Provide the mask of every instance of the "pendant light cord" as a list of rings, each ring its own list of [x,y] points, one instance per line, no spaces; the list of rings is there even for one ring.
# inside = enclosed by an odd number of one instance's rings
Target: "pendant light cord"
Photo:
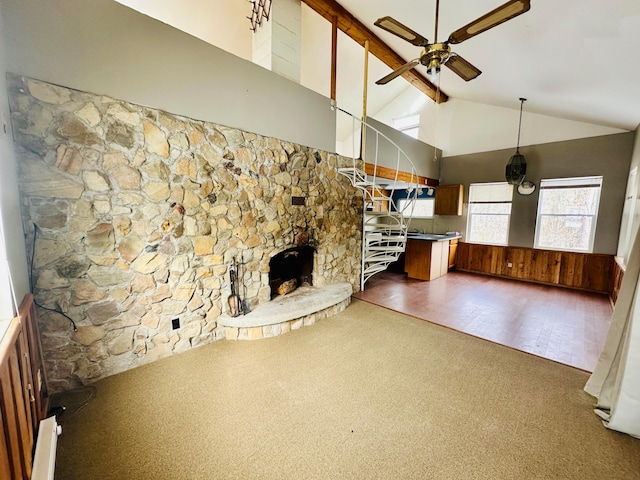
[[[524,98],[519,98],[520,102],[521,100],[520,112],[519,125],[518,132],[517,145],[516,154],[519,154],[519,143],[520,139],[521,125],[522,119],[523,103],[527,100]]]

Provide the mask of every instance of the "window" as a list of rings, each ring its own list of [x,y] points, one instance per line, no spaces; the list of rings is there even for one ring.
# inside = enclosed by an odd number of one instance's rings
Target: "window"
[[[434,216],[435,196],[435,188],[424,186],[416,192],[412,189],[398,189],[393,191],[392,196],[394,206],[396,211],[402,212],[406,217],[417,218],[430,218]],[[414,196],[416,197],[415,204],[412,209],[410,204]]]
[[[513,193],[513,186],[505,182],[492,183],[471,184],[469,190],[469,204],[467,234],[467,242],[476,243],[500,245],[507,245]]]
[[[420,120],[420,114],[413,115],[393,120],[393,127],[398,130],[416,139],[418,139]]]
[[[403,198],[405,199],[399,199],[397,203],[399,211],[408,216],[415,217],[434,217],[434,210],[435,200],[432,198],[417,198],[414,205],[413,210],[407,205],[410,201],[410,199]]]
[[[534,247],[548,249],[589,252],[593,251],[593,245],[602,181],[602,176],[597,177],[588,177],[553,179],[541,180]]]

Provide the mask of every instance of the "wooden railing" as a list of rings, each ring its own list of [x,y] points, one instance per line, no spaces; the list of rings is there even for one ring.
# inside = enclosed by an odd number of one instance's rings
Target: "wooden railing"
[[[20,480],[31,478],[33,449],[39,423],[45,417],[48,410],[48,393],[34,303],[32,295],[27,295],[19,308],[19,315],[11,321],[10,325],[0,342],[0,478]]]
[[[460,242],[458,247],[457,254],[457,269],[467,271],[517,279],[539,283],[563,286],[578,289],[611,294],[613,289],[614,265],[614,256],[610,255],[544,250],[522,247],[498,246],[464,243]]]

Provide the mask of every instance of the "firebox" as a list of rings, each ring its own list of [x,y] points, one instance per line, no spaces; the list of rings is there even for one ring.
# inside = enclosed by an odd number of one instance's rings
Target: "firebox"
[[[293,280],[294,287],[306,285],[313,285],[312,275],[313,271],[314,247],[307,245],[293,247],[281,252],[271,258],[270,263],[269,282],[271,290],[271,298],[278,296],[278,289],[286,282]]]

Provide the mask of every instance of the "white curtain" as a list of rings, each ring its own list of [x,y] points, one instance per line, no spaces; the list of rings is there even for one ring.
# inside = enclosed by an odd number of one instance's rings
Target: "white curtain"
[[[611,324],[603,351],[595,369],[585,386],[585,391],[598,399],[595,413],[601,417],[606,427],[618,431],[640,438],[640,256],[640,230],[638,230],[627,264],[620,291],[613,313]]]

